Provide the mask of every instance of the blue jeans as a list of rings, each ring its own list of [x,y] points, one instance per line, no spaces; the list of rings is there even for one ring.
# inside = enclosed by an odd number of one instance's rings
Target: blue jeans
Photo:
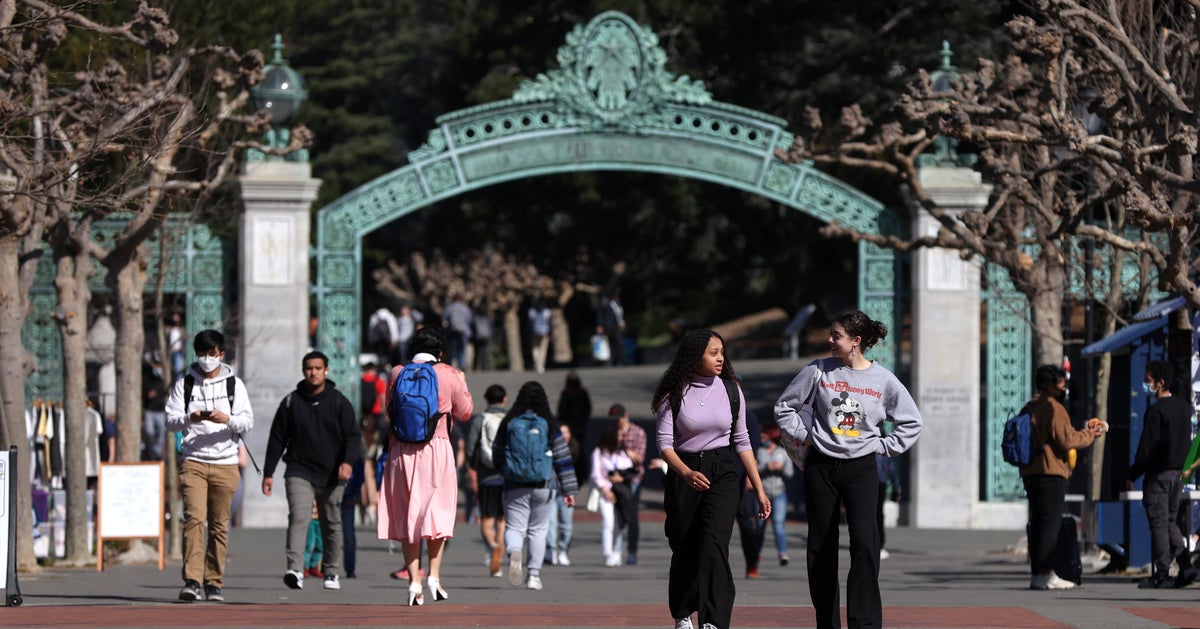
[[[770,500],[772,507],[771,515],[769,520],[773,530],[777,552],[781,555],[786,554],[787,550],[787,542],[785,529],[785,525],[787,514],[788,502],[786,492],[775,496],[771,496]],[[760,556],[765,545],[765,536],[760,536]],[[759,525],[765,530],[766,522],[763,522]]]
[[[564,553],[568,551],[573,535],[573,518],[574,508],[566,505],[560,492],[554,491],[551,498],[553,506],[550,511],[550,516],[546,544],[547,553],[552,557],[555,550]]]

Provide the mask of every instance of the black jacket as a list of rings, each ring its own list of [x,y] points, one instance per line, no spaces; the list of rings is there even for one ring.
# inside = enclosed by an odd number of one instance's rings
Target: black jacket
[[[338,483],[337,470],[342,463],[353,465],[361,458],[361,431],[352,405],[331,380],[327,380],[323,391],[316,395],[310,394],[308,382],[301,380],[295,391],[284,398],[277,410],[271,427],[263,469],[265,476],[272,476],[281,457],[286,464],[285,477],[299,477],[319,486],[327,487]]]
[[[1180,472],[1190,450],[1191,432],[1191,409],[1187,397],[1173,395],[1156,401],[1145,413],[1143,429],[1133,462],[1129,469],[1129,480],[1134,481],[1144,473],[1152,474],[1170,470]]]

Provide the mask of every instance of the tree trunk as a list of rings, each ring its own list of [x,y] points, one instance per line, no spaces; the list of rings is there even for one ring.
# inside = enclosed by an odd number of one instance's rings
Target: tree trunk
[[[571,345],[570,329],[561,307],[551,308],[551,338],[553,349],[553,361],[560,364],[571,364],[573,360],[573,349]]]
[[[510,372],[521,372],[525,371],[523,356],[523,350],[521,334],[521,325],[519,313],[519,303],[507,309],[504,314],[504,322],[505,340]]]
[[[12,446],[17,446],[17,568],[22,571],[36,571],[38,567],[34,554],[32,538],[33,531],[30,445],[27,437],[25,419],[25,388],[28,376],[34,368],[33,356],[23,346],[21,333],[23,324],[31,308],[25,284],[21,280],[20,258],[21,238],[0,238],[0,419],[0,442],[5,450]],[[26,262],[33,267],[37,262]]]
[[[141,455],[141,431],[143,420],[142,379],[142,354],[145,348],[144,315],[144,291],[147,280],[141,249],[131,258],[120,265],[115,274],[110,267],[107,282],[115,292],[117,306],[115,311],[116,337],[115,359],[116,379],[117,437],[117,460],[124,462],[140,461]]]
[[[57,271],[55,282],[58,299],[56,318],[62,342],[66,444],[64,459],[64,468],[67,508],[66,518],[65,561],[67,565],[82,566],[90,560],[88,541],[87,471],[84,464],[86,448],[91,445],[85,442],[85,428],[87,393],[85,351],[90,293],[87,282],[93,271],[89,253],[78,248],[71,252],[55,251]]]
[[[1048,364],[1063,365],[1063,345],[1064,339],[1062,310],[1065,287],[1065,272],[1061,263],[1056,256],[1046,255],[1037,261],[1042,267],[1040,281],[1034,282],[1035,286],[1040,284],[1043,288],[1026,295],[1029,301],[1033,336],[1032,341],[1032,348],[1035,367]]]

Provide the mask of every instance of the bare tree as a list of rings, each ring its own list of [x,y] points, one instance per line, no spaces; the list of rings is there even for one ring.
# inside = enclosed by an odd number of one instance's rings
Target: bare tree
[[[145,343],[142,317],[148,253],[143,244],[158,229],[176,204],[203,203],[234,169],[240,149],[259,145],[236,138],[265,130],[268,116],[244,114],[250,87],[263,77],[263,58],[257,50],[242,54],[221,46],[198,46],[175,52],[176,37],[164,12],[142,3],[127,21],[113,25],[93,21],[85,1],[63,7],[35,0],[0,0],[0,51],[7,63],[0,67],[0,140],[4,163],[15,177],[14,194],[5,197],[0,222],[7,232],[0,267],[30,279],[12,283],[16,291],[0,319],[0,338],[20,338],[20,327],[29,310],[27,296],[33,270],[21,264],[41,247],[43,236],[53,255],[58,303],[54,314],[62,340],[68,462],[82,461],[86,386],[84,350],[94,259],[107,271],[107,284],[117,292],[118,456],[122,461],[139,458],[141,425],[141,357]],[[78,564],[87,560],[85,469],[69,464],[66,469],[67,509],[67,563]],[[24,431],[16,432],[10,407],[24,407],[23,384],[32,362],[18,343],[2,343],[13,358],[2,369],[23,371],[18,378],[5,378],[5,417],[8,443],[22,441]],[[108,243],[96,241],[90,229],[96,220],[115,214],[126,219],[124,231]],[[73,56],[55,53],[71,45],[104,51],[105,55],[87,55],[83,67],[51,66]],[[32,546],[19,548],[22,565],[33,563]],[[293,136],[293,144],[305,144],[310,136],[304,131]]]
[[[1191,156],[1197,145],[1197,3],[1191,2],[1084,0],[1030,0],[1019,4],[1023,12],[1008,23],[1013,53],[1002,61],[981,60],[978,70],[963,73],[957,81],[935,85],[924,72],[897,104],[897,122],[875,126],[854,106],[843,111],[839,133],[826,132],[816,111],[807,112],[808,136],[798,138],[787,157],[870,170],[890,176],[906,186],[916,204],[940,221],[937,235],[916,238],[872,236],[831,224],[824,229],[826,235],[846,235],[902,250],[926,246],[948,247],[1004,268],[1017,289],[1029,299],[1038,363],[1062,361],[1062,300],[1066,290],[1064,265],[1069,263],[1066,242],[1078,235],[1145,258],[1157,268],[1161,285],[1184,294],[1193,307],[1200,307],[1200,293],[1192,280],[1197,184]],[[921,155],[934,147],[942,157],[952,157],[955,144],[979,153],[977,167],[995,187],[987,209],[955,215],[938,208],[917,177],[918,167],[938,158]],[[1156,237],[1139,238],[1108,229],[1112,217],[1092,213],[1118,205],[1124,210],[1128,224]],[[1103,131],[1090,134],[1083,123],[1084,110],[1104,120]]]

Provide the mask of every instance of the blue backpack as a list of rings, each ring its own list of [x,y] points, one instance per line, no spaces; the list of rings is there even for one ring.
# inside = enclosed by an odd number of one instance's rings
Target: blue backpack
[[[393,386],[392,394],[388,407],[388,414],[395,437],[400,441],[410,443],[426,443],[431,439],[443,414],[438,411],[438,379],[432,363],[410,363],[402,368]]]
[[[505,434],[506,440],[503,457],[502,474],[507,481],[518,483],[533,483],[549,481],[553,473],[553,457],[551,449],[551,437],[547,420],[533,413],[526,413],[509,420]]]
[[[1032,443],[1032,436],[1031,413],[1022,408],[1022,412],[1007,420],[1004,429],[1001,445],[1003,459],[1009,464],[1020,467],[1028,466],[1032,460],[1035,448]]]

